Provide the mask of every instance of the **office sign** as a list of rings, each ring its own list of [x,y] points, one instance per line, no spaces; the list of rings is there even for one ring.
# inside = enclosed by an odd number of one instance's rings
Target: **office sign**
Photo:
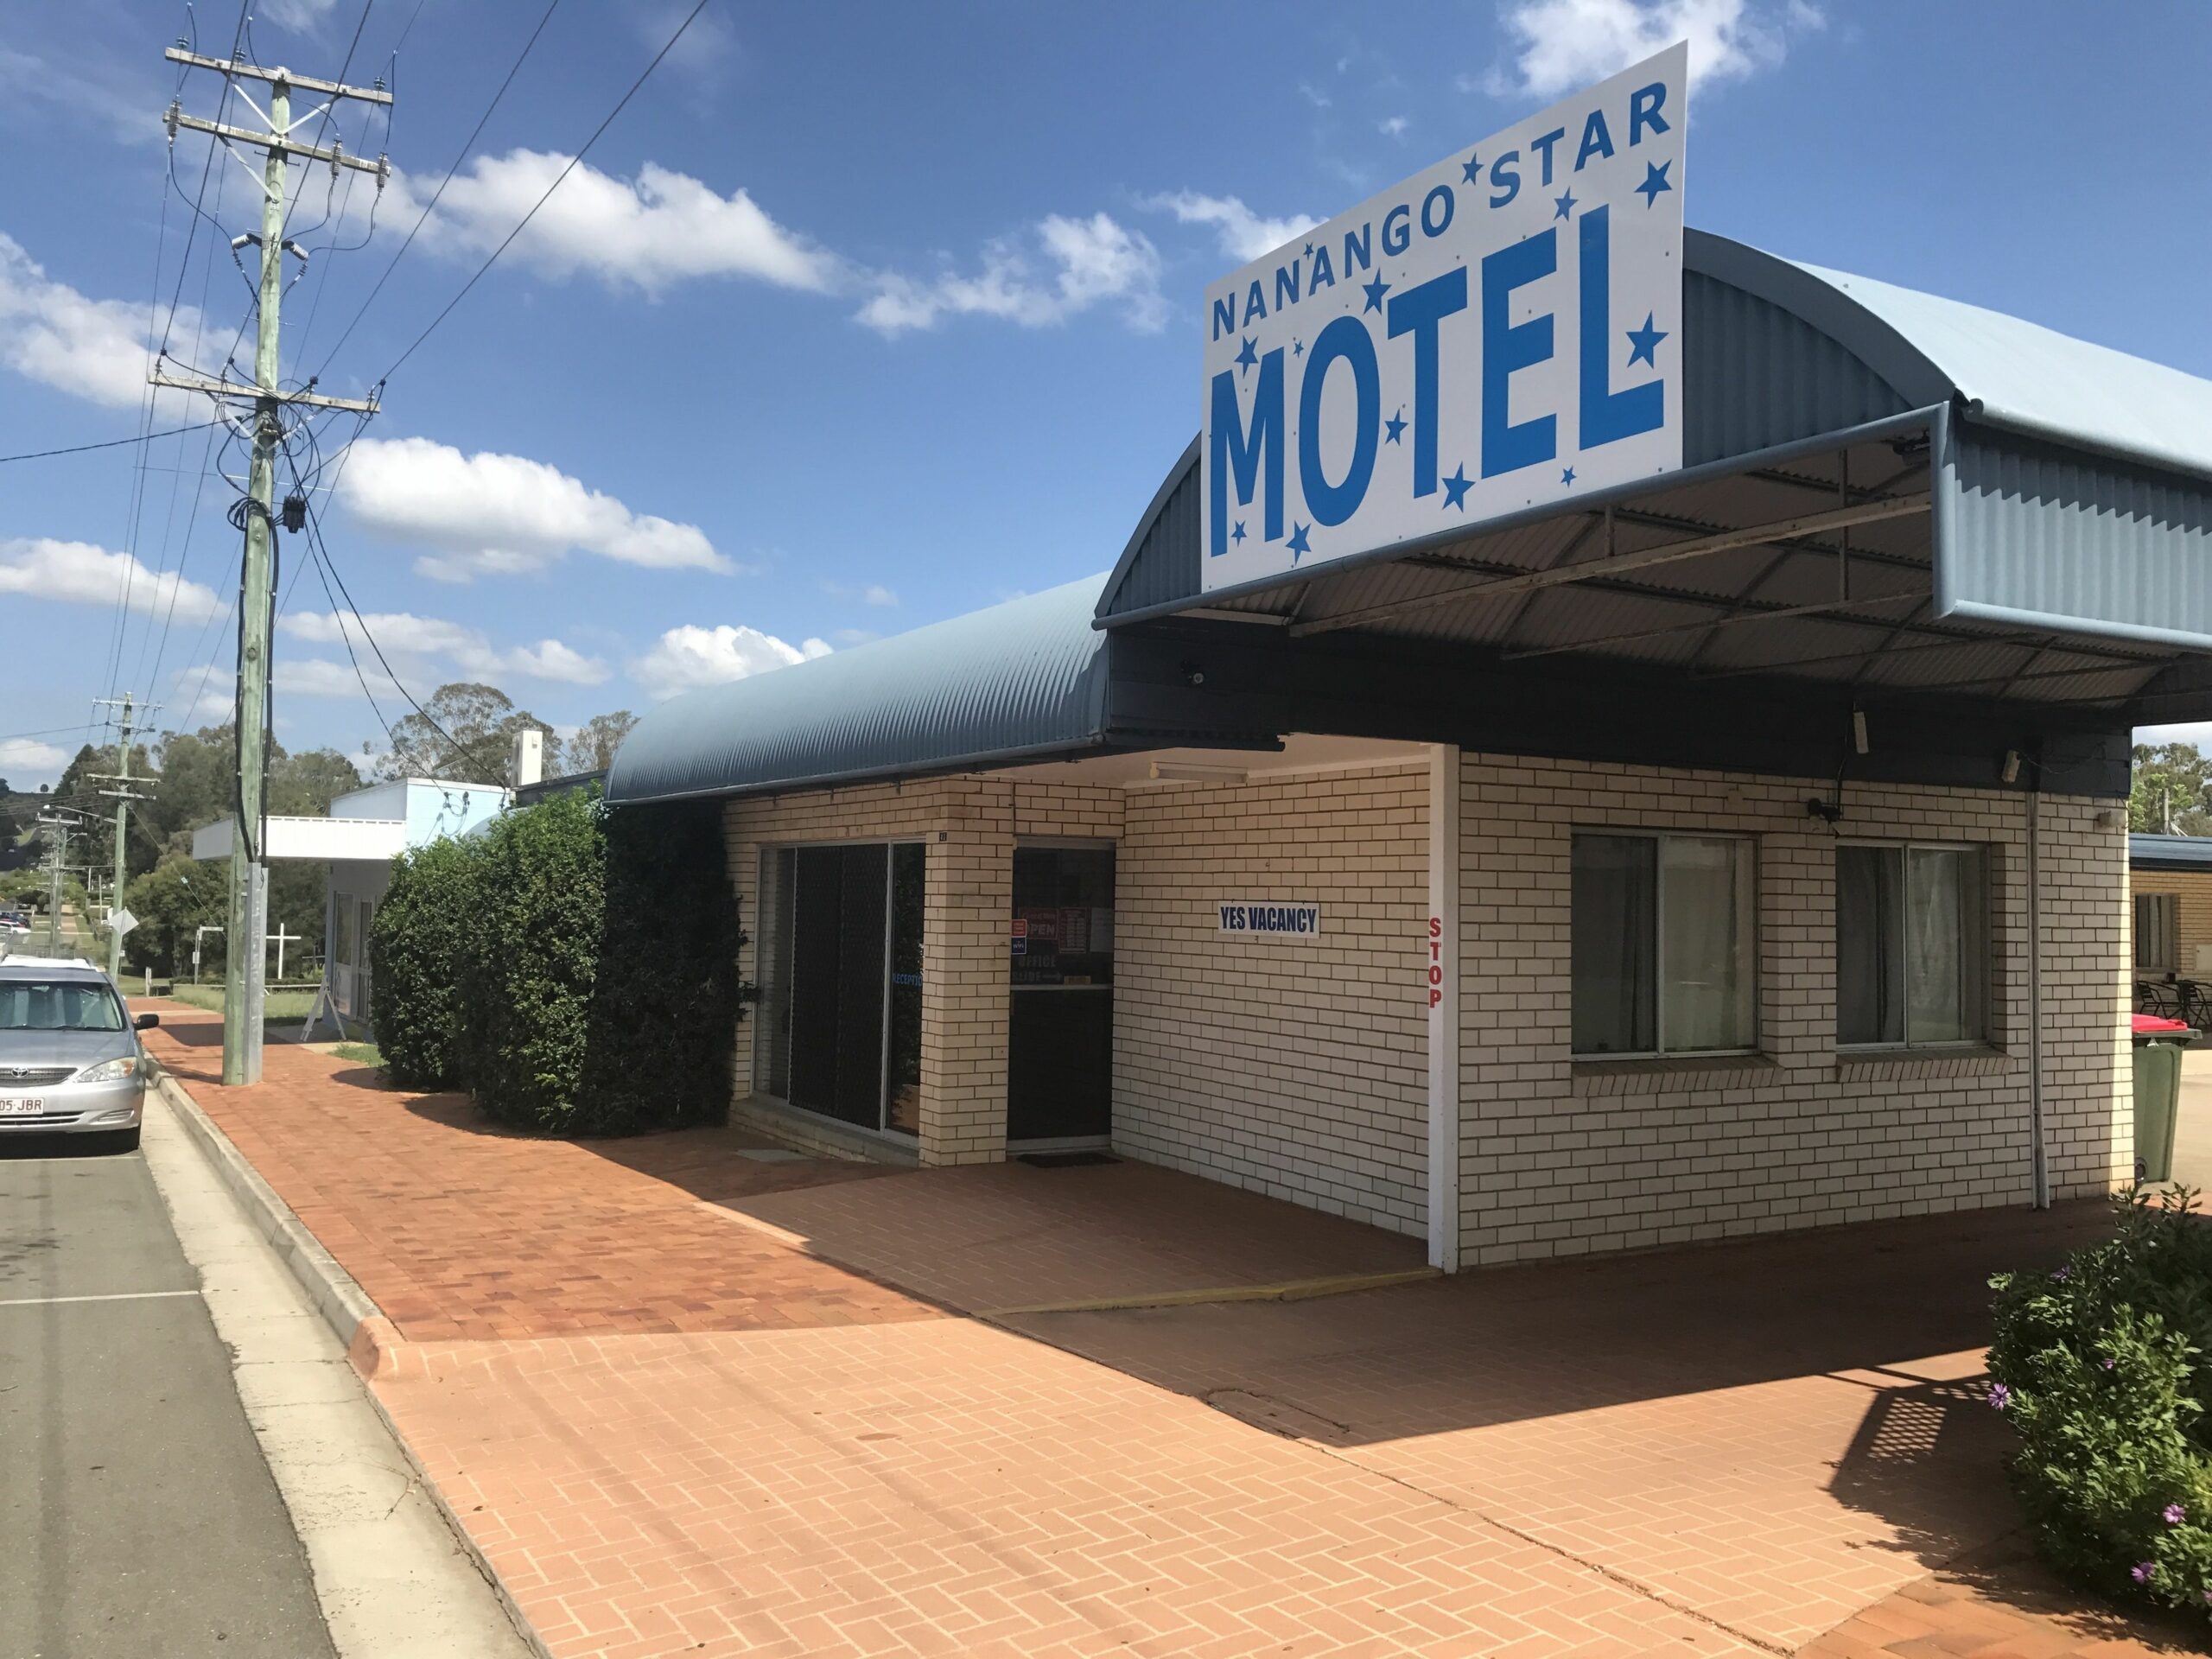
[[[1217,904],[1217,931],[1220,935],[1295,941],[1318,938],[1321,931],[1321,908],[1319,904],[1282,900],[1248,899]]]
[[[1524,508],[1560,501],[1681,467],[1681,258],[1687,48],[1680,44],[1399,184],[1210,286],[1205,294],[1201,484],[1202,584],[1207,591],[1294,573],[1351,555],[1434,537]]]

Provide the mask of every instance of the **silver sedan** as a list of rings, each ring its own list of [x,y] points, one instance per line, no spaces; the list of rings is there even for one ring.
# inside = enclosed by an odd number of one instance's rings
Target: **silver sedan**
[[[130,1150],[139,1143],[143,1094],[151,1081],[151,1067],[137,1033],[158,1024],[157,1014],[132,1015],[107,976],[81,962],[17,957],[0,959],[0,1142],[11,1135],[67,1133],[99,1135],[118,1150]]]

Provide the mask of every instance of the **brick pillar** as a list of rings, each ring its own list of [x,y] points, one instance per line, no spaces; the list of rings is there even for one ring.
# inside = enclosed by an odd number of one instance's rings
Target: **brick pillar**
[[[940,838],[927,846],[918,1152],[925,1166],[1003,1160],[1006,1144],[1009,986],[1008,950],[1013,847],[1010,785],[1000,780],[961,779],[943,785],[949,797]]]

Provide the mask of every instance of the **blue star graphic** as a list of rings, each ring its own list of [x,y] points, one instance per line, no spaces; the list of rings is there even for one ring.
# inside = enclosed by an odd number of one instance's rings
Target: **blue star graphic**
[[[1381,311],[1382,298],[1391,286],[1382,279],[1378,274],[1370,283],[1362,286],[1367,298],[1363,311]]]
[[[1480,165],[1478,155],[1471,153],[1463,164],[1464,181],[1471,184],[1478,183]]]
[[[1669,191],[1673,188],[1666,175],[1672,164],[1670,161],[1665,163],[1647,163],[1647,175],[1643,183],[1635,188],[1637,193],[1644,194],[1648,208],[1656,204],[1656,197],[1659,194]]]
[[[1314,245],[1313,242],[1309,241],[1304,245],[1303,253],[1306,256],[1311,256],[1314,251]]]
[[[1555,199],[1555,219],[1569,219],[1576,202],[1570,191]]]
[[[1242,348],[1234,360],[1242,369],[1247,371],[1256,364],[1257,360],[1254,340],[1249,337],[1243,337]]]
[[[1302,357],[1302,341],[1294,339],[1294,358]]]
[[[1563,469],[1561,485],[1571,486],[1575,482],[1575,473],[1573,468],[1570,467]]]
[[[1631,367],[1639,359],[1656,369],[1655,346],[1668,335],[1668,331],[1657,331],[1654,327],[1654,315],[1649,312],[1641,329],[1626,332],[1632,348],[1626,365]]]
[[[1294,533],[1287,543],[1295,563],[1298,556],[1312,550],[1308,538],[1309,525],[1294,523]]]
[[[1442,480],[1447,499],[1442,505],[1446,508],[1456,507],[1465,512],[1465,498],[1473,481],[1465,478],[1464,463],[1456,468],[1454,474]]]
[[[1246,538],[1247,533],[1243,521],[1236,521],[1231,534],[1231,541],[1239,543]]]
[[[1386,442],[1392,443],[1401,443],[1402,433],[1408,423],[1402,418],[1402,406],[1386,424]]]

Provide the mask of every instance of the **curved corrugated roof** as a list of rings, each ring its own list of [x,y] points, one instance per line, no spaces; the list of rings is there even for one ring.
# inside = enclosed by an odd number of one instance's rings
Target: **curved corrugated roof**
[[[1970,416],[2089,450],[2134,459],[2198,475],[2212,475],[2212,381],[1990,309],[1866,277],[1780,258],[1726,238],[1689,232],[1686,263],[1788,307],[1880,372],[1915,407],[1957,397]],[[1800,273],[1794,283],[1778,272]]]
[[[673,699],[649,712],[625,739],[607,777],[607,798],[614,804],[632,804],[951,770],[1088,747],[1103,741],[1107,639],[1090,625],[1103,576],[1094,576],[891,638]]]
[[[1685,466],[1703,465],[1859,424],[1883,415],[1961,401],[1967,416],[2091,452],[2212,478],[2212,381],[1976,306],[1783,258],[1722,236],[1685,230]],[[1177,460],[1105,587],[1098,614],[1107,622],[1194,599],[1199,592],[1196,442]]]

